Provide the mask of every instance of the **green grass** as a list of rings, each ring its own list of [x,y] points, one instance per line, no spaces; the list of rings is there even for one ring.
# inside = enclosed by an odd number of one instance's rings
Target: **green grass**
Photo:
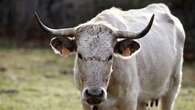
[[[67,58],[59,57],[58,55],[54,55],[52,51],[45,49],[30,49],[8,48],[0,48],[0,110],[81,110],[81,108],[79,92],[74,85],[72,73],[73,61],[74,57],[72,56]],[[194,110],[195,106],[195,70],[192,69],[195,65],[187,65],[184,69],[184,82],[181,91],[177,100],[175,110]]]

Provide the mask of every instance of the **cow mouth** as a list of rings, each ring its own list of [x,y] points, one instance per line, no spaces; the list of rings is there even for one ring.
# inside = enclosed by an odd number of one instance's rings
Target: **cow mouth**
[[[98,106],[92,106],[92,109],[90,110],[98,110]]]
[[[88,104],[92,105],[96,105],[101,103],[102,101],[102,99],[98,98],[90,98],[86,100]]]
[[[86,99],[86,102],[90,105],[96,105],[100,104],[103,100],[102,98],[90,98]]]

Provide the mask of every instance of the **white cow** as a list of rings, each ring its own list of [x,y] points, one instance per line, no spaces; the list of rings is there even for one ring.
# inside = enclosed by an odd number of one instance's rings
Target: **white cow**
[[[183,52],[185,37],[183,26],[177,18],[171,14],[167,6],[163,4],[151,4],[144,8],[140,9],[134,9],[126,11],[123,11],[117,8],[112,8],[104,11],[97,15],[96,17],[85,23],[73,28],[57,29],[52,29],[43,24],[37,14],[37,18],[42,28],[51,33],[57,35],[63,35],[63,37],[56,37],[51,40],[51,46],[56,53],[62,55],[67,55],[71,52],[76,52],[77,55],[75,61],[74,74],[77,86],[81,92],[81,97],[84,110],[88,110],[92,109],[97,110],[145,110],[147,103],[151,101],[152,106],[154,101],[157,106],[159,98],[161,100],[162,110],[172,110],[177,95],[180,88],[182,74]]]

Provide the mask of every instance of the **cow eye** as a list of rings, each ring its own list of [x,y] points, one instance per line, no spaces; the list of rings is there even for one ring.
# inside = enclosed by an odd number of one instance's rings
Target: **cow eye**
[[[82,55],[79,53],[78,52],[78,57],[81,59],[83,59]]]
[[[111,60],[113,56],[111,54],[108,58],[108,62],[109,61]]]

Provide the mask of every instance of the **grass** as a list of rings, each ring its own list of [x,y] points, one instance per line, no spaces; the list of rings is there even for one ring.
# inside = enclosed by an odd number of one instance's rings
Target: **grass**
[[[0,52],[0,93],[0,110],[68,110],[72,109],[73,110],[77,110],[81,108],[80,104],[79,93],[73,85],[72,69],[73,63],[73,58],[61,58],[53,54],[52,55],[52,51],[40,49],[32,49],[27,50],[19,49],[1,49]]]
[[[42,49],[30,49],[8,48],[0,48],[0,110],[81,110],[81,108],[79,92],[74,85],[72,73],[73,61],[74,57],[72,56],[68,58],[63,58],[53,54],[52,50]],[[182,89],[177,100],[175,110],[194,110],[195,106],[195,69],[192,69],[195,65],[186,65],[184,69],[184,80],[183,84]]]

